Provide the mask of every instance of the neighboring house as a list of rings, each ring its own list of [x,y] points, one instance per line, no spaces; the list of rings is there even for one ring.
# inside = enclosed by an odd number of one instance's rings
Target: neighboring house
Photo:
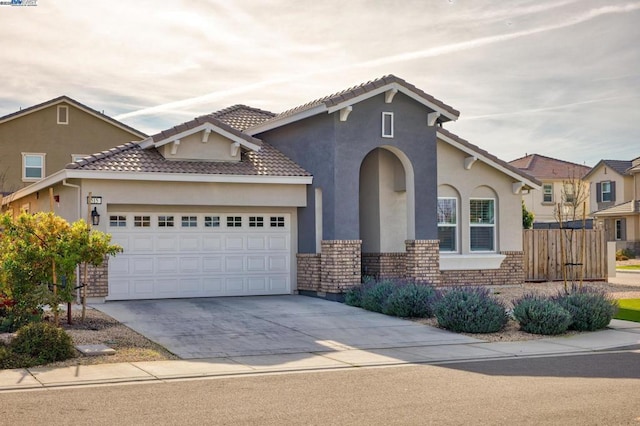
[[[607,241],[616,241],[617,249],[629,248],[640,254],[640,157],[630,161],[620,160],[601,160],[584,179],[590,184],[591,192],[590,204],[591,214],[595,219],[597,227],[604,229]]]
[[[266,111],[238,105],[192,120],[137,142],[131,142],[81,160],[3,200],[3,207],[17,213],[22,205],[29,202],[33,211],[49,209],[46,193],[51,187],[58,200],[54,210],[69,221],[88,216],[91,209],[102,218],[96,228],[110,233],[125,251],[109,261],[107,279],[91,287],[89,296],[110,300],[304,293],[336,300],[347,289],[360,283],[363,274],[403,278],[440,285],[465,284],[515,284],[524,282],[521,222],[521,190],[539,189],[541,182],[442,128],[442,124],[458,118],[459,112],[396,76],[386,76],[276,115]]]
[[[5,195],[25,187],[36,181],[62,169],[68,164],[82,157],[106,150],[114,146],[128,142],[142,140],[146,135],[126,125],[66,96],[62,96],[43,103],[0,117],[0,192]]]
[[[534,177],[542,182],[542,190],[524,192],[522,198],[527,209],[534,214],[534,222],[533,227],[537,229],[558,228],[560,223],[557,214],[559,204],[562,208],[563,226],[580,227],[584,210],[582,205],[589,202],[589,186],[583,183],[582,179],[591,169],[590,167],[537,154],[531,154],[508,162],[513,166]],[[591,219],[587,220],[586,228],[592,228]]]

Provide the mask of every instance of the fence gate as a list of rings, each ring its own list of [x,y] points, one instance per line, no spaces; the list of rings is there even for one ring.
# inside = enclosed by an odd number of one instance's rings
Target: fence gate
[[[607,249],[604,230],[600,229],[528,229],[523,231],[524,267],[526,281],[554,281],[563,280],[562,266],[564,262],[568,280],[580,280],[580,262],[584,270],[583,280],[607,280]],[[565,254],[563,259],[563,250]]]

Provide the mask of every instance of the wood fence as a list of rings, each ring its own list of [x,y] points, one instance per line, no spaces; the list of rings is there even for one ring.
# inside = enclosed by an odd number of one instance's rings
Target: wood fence
[[[524,264],[525,276],[525,281],[552,281],[563,280],[563,264],[565,265],[567,281],[579,281],[582,267],[584,280],[607,280],[607,246],[603,229],[590,229],[584,230],[584,237],[582,229],[529,229],[523,231]],[[564,250],[565,256],[561,256]]]

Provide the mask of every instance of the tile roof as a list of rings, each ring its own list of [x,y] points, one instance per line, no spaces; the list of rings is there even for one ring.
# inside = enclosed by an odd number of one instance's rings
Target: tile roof
[[[76,162],[67,165],[65,169],[120,172],[155,173],[200,174],[217,175],[303,177],[312,175],[267,143],[262,144],[260,151],[250,151],[242,152],[241,162],[219,162],[166,160],[155,148],[143,149],[137,143],[131,142],[103,152],[92,155]]]
[[[216,117],[212,114],[207,114],[196,118],[192,120],[173,127],[151,136],[154,142],[162,141],[175,135],[200,126],[205,123],[209,123],[238,137],[256,145],[261,145],[262,141],[246,134]]]
[[[0,123],[7,121],[56,104],[63,102],[68,103],[86,111],[110,123],[122,128],[127,131],[134,134],[142,139],[148,135],[115,119],[100,112],[65,95],[55,98],[20,110],[0,117]]]
[[[271,112],[251,107],[244,105],[238,104],[210,114],[213,117],[223,122],[236,129],[241,131],[261,123],[276,116],[276,114]]]
[[[534,176],[493,155],[477,146],[448,131],[443,128],[439,127],[436,132],[446,136],[452,139],[478,153],[509,170],[517,175],[529,180],[538,185],[542,183]]]
[[[615,171],[621,175],[628,175],[627,171],[632,167],[632,161],[622,160],[602,160],[602,163]]]
[[[640,213],[640,201],[630,201],[591,213],[596,216],[618,216],[631,215]]]
[[[394,75],[388,75],[347,89],[342,91],[310,102],[288,110],[278,114],[270,120],[277,121],[312,109],[318,106],[324,105],[329,108],[369,92],[383,86],[393,83],[399,84],[404,87],[453,115],[457,116],[461,115],[459,111],[430,95],[413,85]]]
[[[552,179],[556,180],[565,179],[582,179],[585,175],[591,171],[590,167],[537,154],[531,154],[527,156],[508,162],[513,166],[539,179]]]

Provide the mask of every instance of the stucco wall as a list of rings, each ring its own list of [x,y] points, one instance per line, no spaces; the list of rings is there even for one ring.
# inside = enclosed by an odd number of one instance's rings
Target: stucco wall
[[[236,162],[240,161],[240,155],[241,151],[239,148],[235,157],[231,155],[231,149],[232,141],[214,132],[211,132],[206,143],[202,143],[203,132],[201,131],[183,138],[180,143],[176,148],[176,154],[171,154],[174,144],[170,143],[163,145],[160,149],[161,154],[167,159],[172,160],[208,160],[215,161]]]
[[[315,252],[314,188],[321,187],[323,194],[323,240],[355,240],[360,238],[359,213],[359,175],[362,162],[366,155],[374,149],[386,145],[397,148],[409,158],[415,174],[415,235],[408,235],[408,239],[437,239],[436,214],[437,195],[435,128],[427,126],[427,116],[429,109],[399,92],[390,104],[384,103],[384,93],[353,105],[353,109],[346,122],[339,121],[339,113],[318,115],[257,135],[283,152],[314,175],[314,181],[308,192],[308,207],[300,211],[300,251],[310,253]],[[394,138],[382,138],[381,133],[382,112],[394,112]]]
[[[589,212],[594,212],[598,210],[620,204],[626,201],[630,201],[634,197],[633,178],[630,176],[623,176],[612,170],[608,167],[604,165],[600,165],[597,169],[593,170],[589,177],[590,193]],[[596,184],[606,181],[616,182],[616,196],[615,200],[609,203],[597,203],[597,197]]]
[[[438,184],[443,190],[443,196],[451,196],[451,194],[459,194],[459,210],[458,230],[459,252],[463,254],[470,253],[469,244],[469,198],[474,197],[496,197],[496,239],[497,243],[496,252],[513,251],[522,251],[522,228],[521,195],[513,193],[512,186],[515,180],[492,167],[480,161],[476,161],[469,171],[464,168],[464,159],[469,155],[444,142],[438,141]]]
[[[103,151],[140,138],[95,116],[85,112],[68,103],[62,103],[68,107],[69,124],[57,124],[57,104],[0,124],[0,172],[7,172],[3,187],[7,192],[17,190],[27,186],[33,182],[22,182],[22,153],[46,153],[45,162],[45,174],[48,176],[61,169],[72,160],[71,154],[88,155]]]

